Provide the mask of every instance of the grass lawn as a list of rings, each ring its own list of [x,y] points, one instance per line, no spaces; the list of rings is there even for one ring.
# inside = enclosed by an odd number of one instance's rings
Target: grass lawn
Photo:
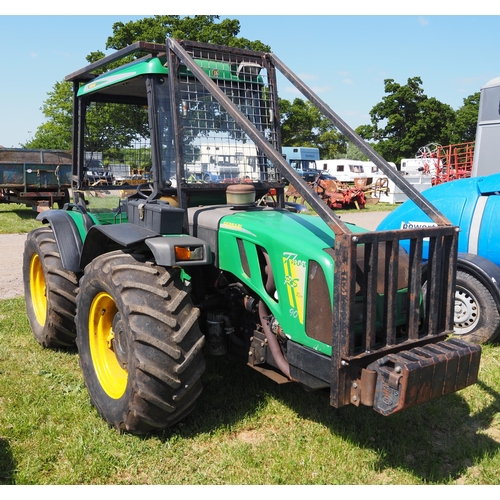
[[[497,485],[500,466],[500,349],[498,345],[484,347],[479,383],[460,392],[389,417],[379,415],[369,408],[349,406],[338,409],[330,407],[326,392],[308,393],[296,384],[278,385],[237,361],[226,357],[207,357],[207,370],[203,378],[204,390],[193,413],[169,431],[146,437],[119,434],[102,420],[90,403],[78,364],[76,351],[45,350],[38,345],[30,332],[22,298],[0,301],[0,484],[120,484],[217,485],[228,484],[313,485],[328,484],[387,485],[456,484]]]
[[[369,408],[348,406],[336,410],[330,406],[327,392],[306,392],[297,384],[278,385],[230,357],[207,357],[207,369],[203,377],[204,390],[194,411],[183,421],[167,431],[146,437],[121,435],[107,426],[90,403],[78,363],[76,350],[48,350],[40,348],[31,334],[22,298],[0,300],[0,485],[132,484],[197,485],[340,485],[498,485],[500,465],[500,348],[498,344],[484,346],[479,383],[460,392],[388,417],[383,417]],[[22,205],[0,205],[0,233],[27,232],[40,225],[35,219],[36,213]],[[379,204],[368,206],[369,210],[382,208]]]
[[[40,222],[36,221],[37,212],[26,206],[21,204],[2,204],[0,206],[0,234],[7,234],[26,233],[42,225]]]

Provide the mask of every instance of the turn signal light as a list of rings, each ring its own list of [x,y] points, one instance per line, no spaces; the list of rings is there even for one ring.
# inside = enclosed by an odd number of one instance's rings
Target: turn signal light
[[[175,255],[176,261],[182,261],[203,260],[203,247],[196,247],[192,248],[188,247],[175,246]]]

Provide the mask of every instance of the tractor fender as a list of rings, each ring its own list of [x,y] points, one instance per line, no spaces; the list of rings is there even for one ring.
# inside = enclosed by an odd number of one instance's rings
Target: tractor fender
[[[494,299],[498,309],[500,310],[500,267],[495,264],[491,261],[485,258],[475,254],[458,252],[457,269],[464,271],[478,279],[488,290]]]
[[[98,256],[121,247],[127,249],[135,248],[143,243],[146,239],[160,236],[156,231],[130,223],[125,223],[121,224],[95,225],[90,228],[84,242],[79,263],[81,270]]]
[[[60,255],[62,267],[75,273],[82,272],[79,263],[82,250],[82,240],[76,224],[72,217],[64,210],[50,210],[41,213],[35,218],[43,223],[47,223],[51,226]]]
[[[162,236],[153,230],[130,223],[99,225],[92,226],[87,234],[83,247],[80,262],[81,270],[100,255],[117,249],[117,245],[125,249],[133,249],[145,243],[150,249],[153,254],[156,264],[169,267],[191,265],[205,265],[211,263],[212,257],[209,245],[204,241],[198,238],[186,235],[176,235]],[[191,248],[198,247],[203,247],[202,258],[190,261],[178,262],[175,257],[175,246],[182,246]]]

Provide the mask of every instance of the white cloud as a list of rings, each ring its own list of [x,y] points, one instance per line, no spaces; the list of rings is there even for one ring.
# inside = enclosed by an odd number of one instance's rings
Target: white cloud
[[[428,18],[423,17],[419,16],[421,17],[418,17],[418,23],[422,26],[426,26],[430,23],[429,22]]]
[[[304,81],[313,81],[318,79],[318,77],[317,75],[307,74],[298,74],[299,78]]]

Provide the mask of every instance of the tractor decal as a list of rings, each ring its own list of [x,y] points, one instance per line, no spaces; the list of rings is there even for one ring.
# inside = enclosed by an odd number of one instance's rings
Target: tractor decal
[[[239,231],[250,235],[255,236],[255,234],[248,230],[242,227],[243,226],[239,223],[235,223],[230,221],[225,221],[221,223],[221,228]]]
[[[304,288],[306,264],[304,260],[299,260],[298,255],[290,252],[283,252],[283,261],[285,278],[284,283],[287,288],[288,295],[290,306],[290,315],[294,318],[298,319],[302,325],[304,322]]]

